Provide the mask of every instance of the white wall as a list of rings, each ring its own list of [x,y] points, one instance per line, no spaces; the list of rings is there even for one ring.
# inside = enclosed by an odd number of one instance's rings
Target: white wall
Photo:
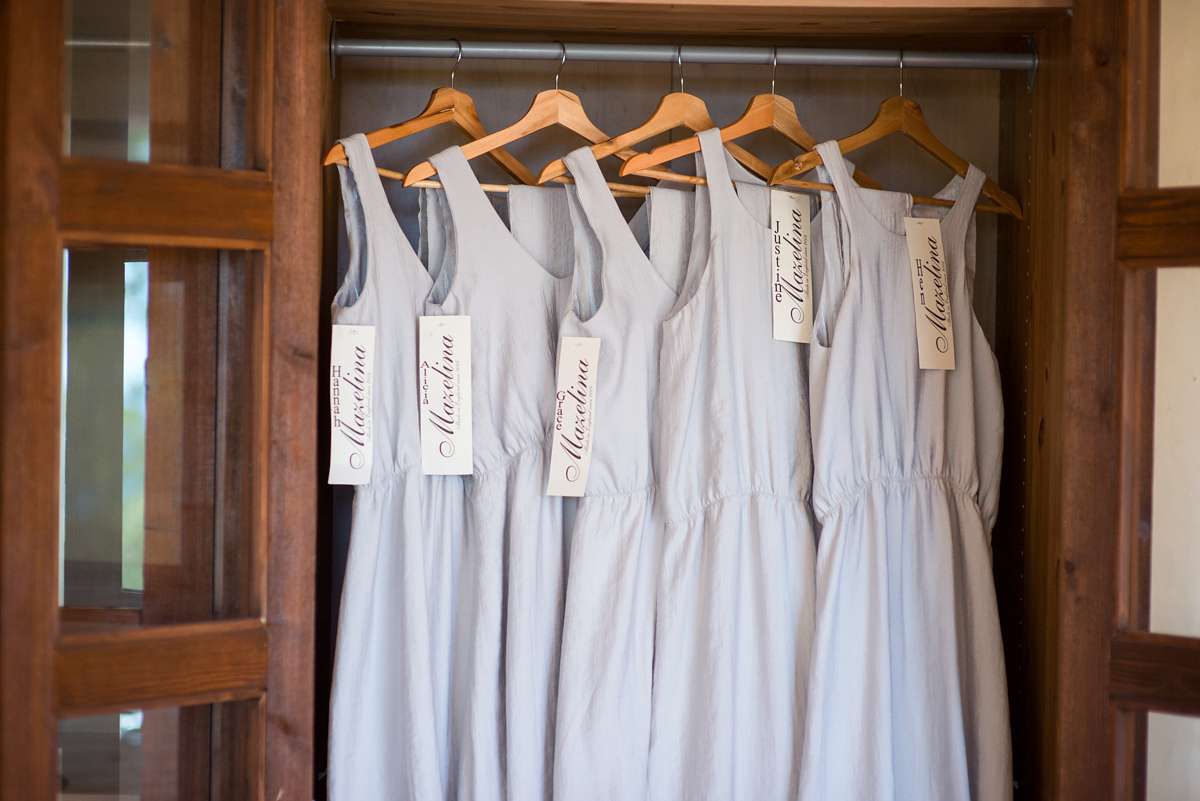
[[[1151,628],[1156,631],[1200,637],[1200,374],[1200,268],[1162,269],[1158,274],[1151,586]],[[1200,185],[1200,151],[1195,132],[1200,122],[1200,2],[1196,0],[1162,0],[1161,128],[1159,178],[1161,186]],[[1182,801],[1200,798],[1200,720],[1153,713],[1149,721],[1147,797],[1150,801]]]

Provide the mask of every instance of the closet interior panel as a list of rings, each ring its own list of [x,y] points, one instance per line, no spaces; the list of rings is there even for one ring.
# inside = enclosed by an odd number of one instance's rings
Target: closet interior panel
[[[931,126],[948,145],[1008,188],[1027,189],[1030,99],[1025,93],[1028,77],[1021,72],[1002,77],[997,71],[909,69],[903,70],[903,92],[920,103]],[[454,59],[344,58],[338,62],[335,114],[338,137],[383,127],[419,114],[433,89],[449,85]],[[869,124],[881,100],[898,92],[901,73],[896,69],[780,66],[775,71],[776,92],[794,101],[800,120],[819,142],[845,135]],[[664,93],[679,89],[679,67],[673,64],[567,61],[559,78],[560,87],[578,94],[594,123],[611,135],[631,128],[648,118]],[[1014,270],[1010,262],[998,270],[998,258],[1014,258],[1020,250],[1017,221],[983,213],[977,217],[978,235],[975,311],[993,349],[1026,347],[1013,320],[998,321],[999,307],[1028,309],[1027,286],[1018,279],[1018,272],[1029,270],[1028,258]],[[463,60],[456,69],[455,86],[471,95],[486,129],[497,130],[523,114],[533,94],[554,85],[556,62]],[[933,195],[953,174],[908,139],[896,135],[852,153],[852,161],[886,187],[902,187],[916,194]],[[771,92],[772,69],[768,66],[683,64],[684,89],[703,98],[716,124],[729,124],[741,114],[752,95]],[[1027,557],[1018,478],[1003,486],[1010,497],[994,536],[1002,615],[1008,629],[1026,634],[1022,599],[1038,596],[1013,589],[1025,574],[1021,560]],[[328,583],[321,590],[329,593],[331,618],[327,641],[333,641],[349,532],[351,492],[340,486],[331,492]],[[378,165],[401,172],[445,146],[465,143],[468,137],[446,124],[375,149]],[[551,129],[513,143],[507,149],[523,163],[537,168],[582,143],[573,133]],[[336,236],[336,268],[326,265],[326,289],[330,292],[345,270],[348,256],[339,192],[327,194],[330,238]],[[417,193],[385,178],[384,187],[406,235],[416,245]],[[794,154],[795,147],[772,132],[761,132],[738,141],[772,165]],[[1001,356],[1006,396],[1017,404],[1025,404],[1023,353],[1015,350]],[[1009,637],[1009,671],[1023,686],[1029,650],[1020,639]],[[481,157],[471,163],[481,181],[505,183],[511,180],[493,161]],[[1026,437],[1013,410],[1009,410],[1009,441]],[[600,161],[607,178],[617,180],[618,159]],[[647,150],[670,139],[666,133],[638,147]],[[1014,726],[1024,724],[1025,709],[1013,712]],[[1013,157],[1018,141],[1023,143],[1026,161]],[[639,201],[623,200],[628,215]],[[691,158],[684,157],[678,168],[689,171]],[[1022,444],[1011,441],[1009,452],[1020,453]]]
[[[953,50],[1024,50],[1035,43],[1041,60],[1032,88],[1027,73],[977,70],[904,69],[903,94],[919,102],[932,129],[950,148],[981,168],[1022,203],[1025,219],[979,214],[974,311],[999,361],[1005,405],[1005,442],[1000,514],[991,539],[1008,678],[1016,799],[1054,798],[1057,766],[1059,632],[1057,622],[1062,486],[1062,326],[1070,114],[1072,25],[1060,6],[1004,12],[990,22],[988,12],[947,11],[932,22],[918,14],[882,10],[869,40],[859,14],[853,27],[834,12],[801,22],[776,7],[721,18],[716,10],[687,19],[659,10],[663,17],[607,17],[604,34],[578,3],[519,3],[503,12],[474,8],[471,16],[418,3],[370,4],[379,25],[413,24],[402,28],[366,24],[355,2],[329,2],[340,36],[519,41],[631,41],[806,46],[923,47]],[[434,89],[449,85],[455,59],[339,57],[330,95],[329,140],[407,120],[420,112]],[[794,101],[800,120],[819,142],[865,128],[883,99],[898,93],[898,69],[780,66],[775,71],[775,91]],[[678,65],[568,61],[560,72],[559,87],[579,95],[593,122],[613,136],[645,121],[665,93],[680,90]],[[473,97],[484,127],[494,131],[522,116],[534,94],[554,86],[557,61],[464,60],[457,67],[453,84]],[[338,487],[323,490],[318,636],[320,658],[331,660],[349,531],[351,491]],[[904,137],[895,135],[851,153],[851,161],[887,188],[933,195],[952,173]],[[736,120],[754,94],[771,92],[771,66],[683,64],[684,90],[703,98],[717,126]],[[468,141],[454,126],[443,125],[375,149],[378,166],[403,172],[443,147]],[[324,298],[329,299],[346,268],[347,243],[334,170],[326,171]],[[508,150],[534,171],[583,142],[572,134],[551,129],[513,143]],[[384,178],[390,202],[409,240],[416,242],[416,194]],[[769,131],[738,141],[771,164],[795,154],[792,146]],[[481,182],[511,182],[493,161],[480,157],[471,163]],[[318,713],[316,748],[318,785],[323,774],[324,721]],[[608,180],[617,179],[618,160],[600,160]],[[318,684],[317,708],[327,703],[328,684]],[[664,134],[637,147],[645,151],[672,138]],[[628,217],[639,201],[621,200]],[[539,24],[528,15],[532,6],[540,7]],[[692,168],[689,156],[676,165],[685,172]],[[318,675],[328,676],[328,661],[317,666]]]

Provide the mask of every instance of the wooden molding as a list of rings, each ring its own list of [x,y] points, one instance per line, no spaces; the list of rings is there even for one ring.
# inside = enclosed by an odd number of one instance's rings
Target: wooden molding
[[[1143,630],[1149,627],[1149,612],[1154,426],[1155,327],[1157,274],[1153,271],[1126,271],[1124,275],[1124,305],[1122,323],[1120,449],[1121,488],[1119,500],[1114,607],[1113,623],[1117,629]]]
[[[0,170],[4,177],[0,206],[0,377],[6,400],[0,406],[0,789],[5,801],[41,801],[55,797],[59,787],[55,754],[56,728],[52,713],[54,640],[57,634],[59,440],[62,333],[62,263],[55,227],[59,198],[58,172],[61,146],[64,20],[65,3],[40,0],[9,0],[0,5],[0,45],[4,53],[0,76]]]
[[[1111,648],[1110,695],[1113,701],[1123,706],[1177,714],[1200,715],[1200,639],[1147,632],[1119,632],[1113,638]]]
[[[329,17],[321,0],[276,0],[273,21],[273,107],[271,164],[277,190],[273,199],[278,235],[267,256],[264,317],[267,344],[262,353],[270,387],[263,426],[266,464],[266,522],[261,530],[270,531],[264,606],[270,630],[270,692],[267,698],[265,776],[265,798],[283,801],[309,801],[314,797],[313,764],[316,549],[318,464],[317,454],[322,233],[322,132],[330,110],[322,101],[327,95]]]
[[[109,244],[246,249],[265,249],[273,236],[273,186],[267,172],[120,162],[64,157],[61,174],[60,236],[68,244]]]
[[[492,4],[464,0],[326,0],[334,20],[372,26],[403,26],[410,38],[420,29],[416,37],[454,35],[464,38],[504,36],[506,31],[521,34],[521,39],[567,37],[595,40],[598,35],[610,38],[663,38],[664,32],[693,41],[699,37],[726,41],[756,37],[778,43],[789,40],[894,41],[903,36],[907,44],[941,42],[951,47],[968,30],[974,42],[985,36],[993,43],[1037,32],[1066,14],[1072,0],[976,0],[968,4],[935,0],[687,0],[678,3],[659,0],[515,0]]]
[[[1122,265],[1132,268],[1195,266],[1200,265],[1200,188],[1127,189],[1119,196],[1117,252]]]
[[[67,635],[58,638],[55,669],[56,709],[59,716],[89,715],[132,708],[148,708],[211,703],[257,697],[265,692],[267,675],[267,633],[265,623],[256,619],[238,620],[156,627],[128,631]]]

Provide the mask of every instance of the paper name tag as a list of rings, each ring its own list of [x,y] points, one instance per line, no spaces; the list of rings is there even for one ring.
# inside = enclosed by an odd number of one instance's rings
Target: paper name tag
[[[550,467],[546,495],[582,497],[587,483],[593,446],[598,358],[601,342],[600,338],[562,337],[560,341],[557,377],[557,387]]]
[[[421,433],[422,470],[425,475],[470,475],[473,467],[472,432],[471,353],[470,316],[421,316],[419,320],[418,391]]]
[[[920,369],[955,369],[954,340],[947,262],[942,240],[939,219],[906,218],[905,222],[910,264]]]
[[[332,429],[329,484],[359,485],[369,483],[373,460],[373,420],[372,415],[375,326],[332,325],[330,392]]]
[[[812,284],[810,250],[810,202],[807,195],[773,189],[770,194],[771,254],[771,279],[773,338],[777,340],[804,343],[812,342]]]

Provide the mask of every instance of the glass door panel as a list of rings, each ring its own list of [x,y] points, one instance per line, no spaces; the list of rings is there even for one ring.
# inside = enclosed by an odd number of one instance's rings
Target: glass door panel
[[[1200,561],[1200,268],[1158,268],[1155,337],[1154,427],[1149,612],[1150,630],[1200,638],[1200,583],[1195,579]],[[1161,187],[1200,185],[1200,155],[1193,133],[1200,124],[1200,55],[1200,5],[1192,0],[1161,0],[1160,122],[1159,127],[1159,183]]]
[[[1195,45],[1200,39],[1200,4],[1192,0],[1161,0],[1159,167],[1159,187],[1200,186],[1200,157],[1197,150],[1194,132],[1200,123],[1200,49]]]
[[[1157,713],[1148,714],[1146,801],[1192,801],[1200,797],[1200,718]]]
[[[253,399],[258,380],[253,367],[257,339],[251,301],[257,293],[258,259],[250,254],[154,247],[137,249],[71,249],[66,252],[63,376],[60,600],[64,633],[257,615],[252,575]]]
[[[1196,581],[1200,563],[1200,268],[1166,268],[1157,270],[1154,409],[1154,443],[1150,588],[1150,629],[1155,631],[1186,636],[1200,636],[1200,581]]]
[[[147,709],[128,709],[108,714],[61,719],[58,725],[59,801],[240,801],[253,797],[252,744],[256,741],[255,722],[257,700],[215,704]]]

